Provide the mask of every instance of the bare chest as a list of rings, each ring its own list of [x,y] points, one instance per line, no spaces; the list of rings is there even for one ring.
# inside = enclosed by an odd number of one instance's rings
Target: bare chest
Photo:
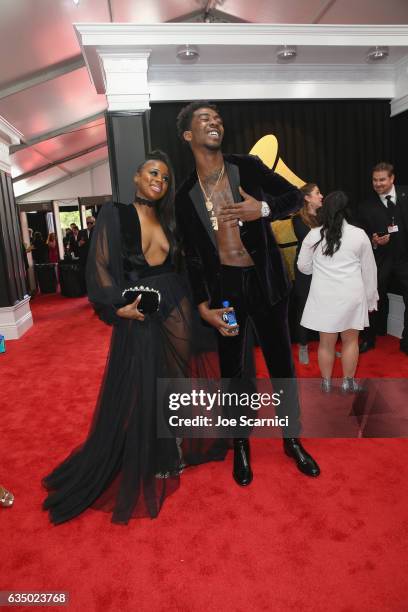
[[[161,226],[158,222],[154,222],[141,219],[140,225],[141,231],[141,241],[142,251],[149,265],[159,265],[164,262],[169,251],[169,244],[167,239]]]

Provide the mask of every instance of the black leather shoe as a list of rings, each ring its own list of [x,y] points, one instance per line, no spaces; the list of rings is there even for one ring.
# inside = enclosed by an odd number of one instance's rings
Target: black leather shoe
[[[233,473],[233,477],[236,483],[241,486],[247,486],[252,482],[253,476],[250,464],[250,454],[249,439],[234,439],[234,452]]]
[[[359,349],[359,353],[361,354],[366,352],[370,350],[375,348],[375,343],[368,341],[364,341],[360,344]]]
[[[408,354],[408,346],[404,344],[400,344],[400,351],[406,354],[407,356]]]
[[[303,447],[299,439],[295,438],[287,438],[283,439],[284,451],[286,455],[294,459],[299,470],[306,475],[316,477],[320,475],[320,469],[318,465],[308,452]]]

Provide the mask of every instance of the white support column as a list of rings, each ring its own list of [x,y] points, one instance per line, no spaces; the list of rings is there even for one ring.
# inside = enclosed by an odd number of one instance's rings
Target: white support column
[[[0,333],[5,336],[6,340],[18,339],[33,325],[33,321],[29,303],[30,297],[26,296],[11,306],[0,307]],[[15,144],[19,144],[23,135],[0,116],[0,169],[8,174],[11,174],[11,162],[9,152],[9,147]]]
[[[150,55],[150,50],[146,49],[127,53],[111,51],[107,52],[103,51],[98,52],[99,58],[101,65],[105,91],[107,99],[109,111],[118,111],[122,110],[135,111],[142,111],[150,108],[150,93],[148,79],[148,63]]]
[[[33,323],[32,314],[30,308],[29,302],[31,298],[28,296],[11,307],[0,307],[0,331],[6,340],[15,340],[21,338],[27,330],[32,327]]]
[[[20,211],[19,215],[23,241],[26,246],[30,246],[30,240],[27,213]],[[27,253],[27,258],[29,267],[27,271],[29,290],[31,291],[35,291],[36,285],[34,270],[34,265],[33,258],[31,252]]]
[[[83,229],[87,229],[86,220],[86,206],[83,204],[82,203],[79,207],[81,219],[81,224]]]
[[[25,212],[20,211],[19,213],[22,236],[23,241],[26,246],[30,246],[30,240],[27,213]],[[31,253],[27,253],[27,257],[28,259],[29,265],[33,265],[33,260],[32,255]]]
[[[62,260],[64,257],[64,253],[63,240],[61,224],[59,209],[59,204],[57,200],[52,202],[54,216],[56,228],[55,229],[57,240],[59,254],[59,258]]]

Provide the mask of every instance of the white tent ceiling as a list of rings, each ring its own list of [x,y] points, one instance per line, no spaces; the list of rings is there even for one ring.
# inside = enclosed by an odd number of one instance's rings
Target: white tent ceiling
[[[105,95],[97,94],[85,66],[73,23],[159,23],[167,21],[181,21],[226,20],[259,23],[408,25],[408,0],[284,0],[79,0],[78,6],[71,0],[0,0],[0,115],[22,134],[22,142],[29,146],[14,149],[12,156],[12,174],[17,195],[25,194],[100,163],[107,158],[106,137],[103,113],[107,106]],[[361,49],[351,47],[347,48],[325,47],[324,63],[361,63]],[[303,51],[302,62],[318,63],[322,61],[320,49],[309,48]],[[393,47],[387,62],[394,64],[407,54],[407,48]],[[205,60],[208,65],[219,60],[217,51],[209,48]],[[163,65],[174,60],[158,49],[155,60]],[[245,49],[237,49],[235,57],[237,64],[244,58]]]

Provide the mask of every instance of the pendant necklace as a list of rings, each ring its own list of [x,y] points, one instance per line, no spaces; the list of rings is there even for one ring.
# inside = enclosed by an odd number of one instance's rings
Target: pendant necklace
[[[200,186],[204,196],[206,209],[209,213],[212,226],[215,232],[218,230],[218,220],[215,214],[214,205],[212,201],[212,197],[218,185],[223,177],[225,169],[224,164],[219,172],[218,177],[214,186],[211,192],[212,193],[208,195],[203,185],[198,172],[197,173],[198,178]]]

